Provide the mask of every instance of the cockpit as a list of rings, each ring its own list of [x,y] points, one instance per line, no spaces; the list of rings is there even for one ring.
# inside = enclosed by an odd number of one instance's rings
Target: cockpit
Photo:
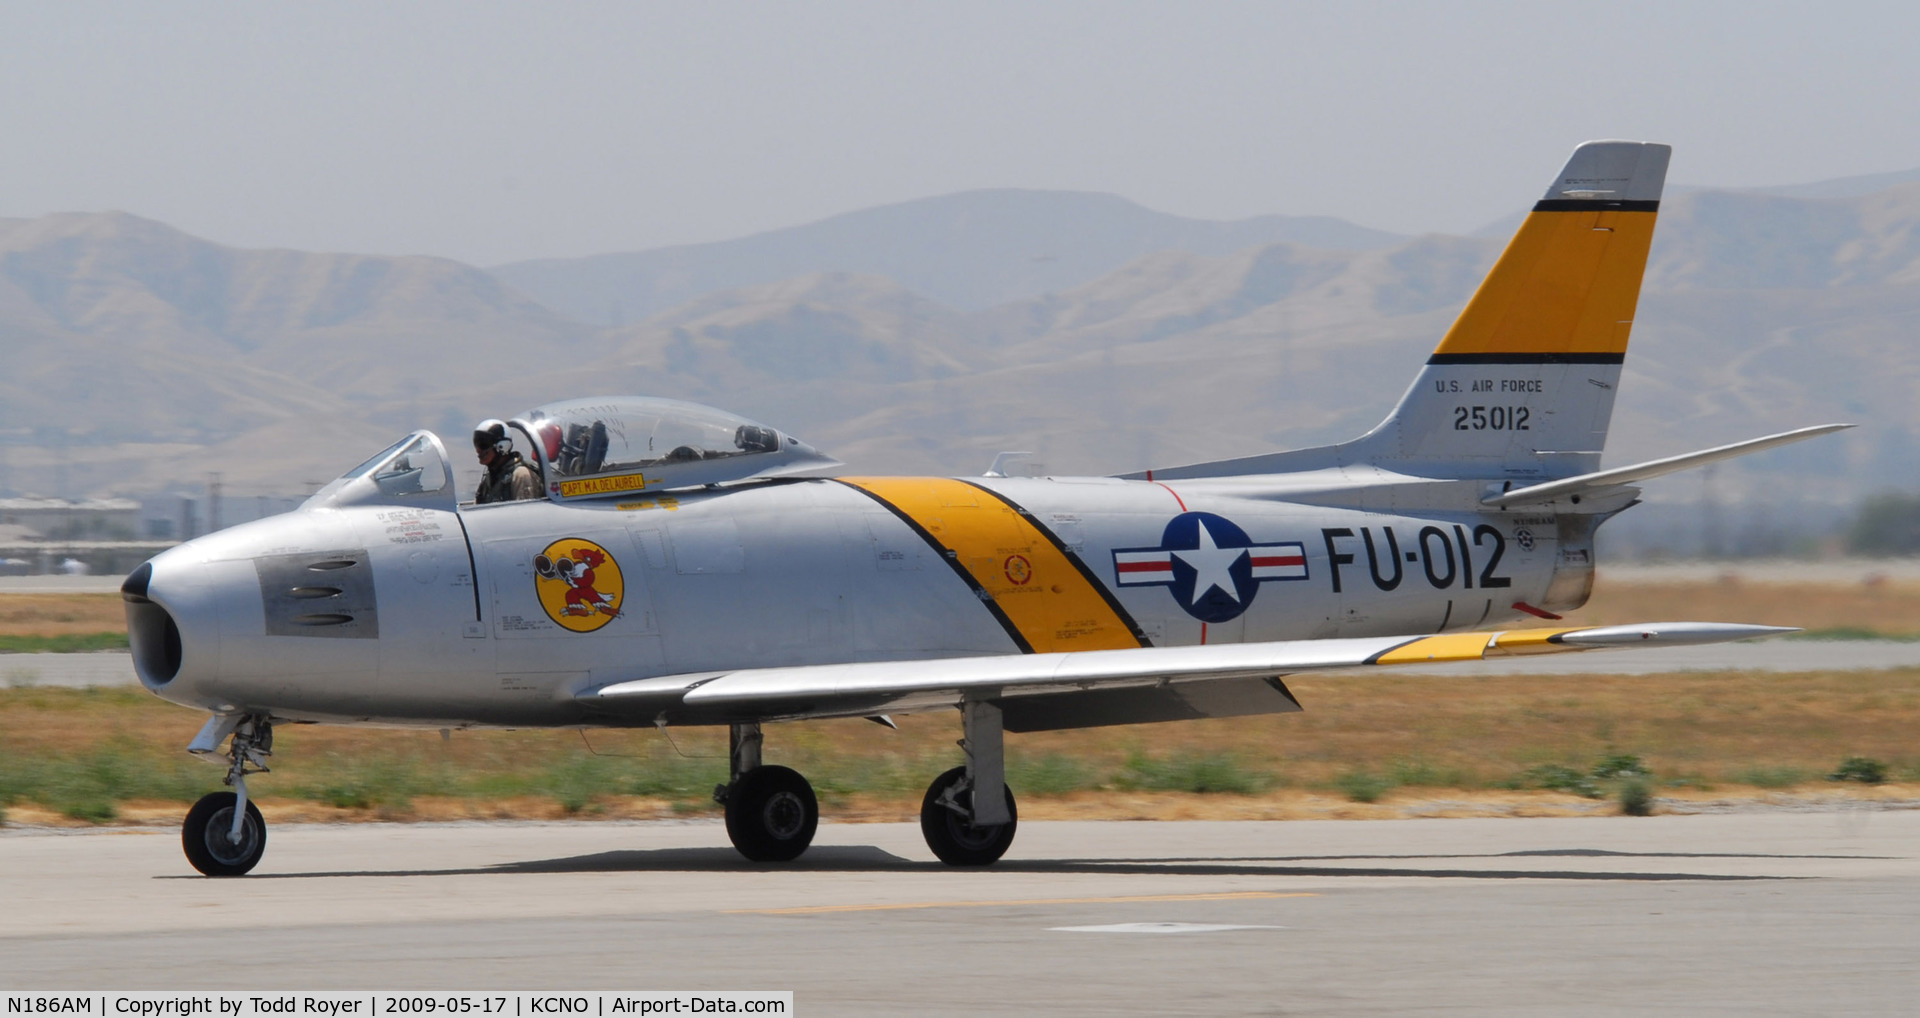
[[[652,397],[601,397],[551,403],[529,410],[505,422],[515,449],[536,473],[549,500],[561,502],[632,495],[640,492],[697,487],[830,469],[841,464],[796,438],[743,417],[703,405]],[[384,503],[450,509],[456,504],[455,475],[444,446],[432,432],[418,430],[317,491],[309,505]]]

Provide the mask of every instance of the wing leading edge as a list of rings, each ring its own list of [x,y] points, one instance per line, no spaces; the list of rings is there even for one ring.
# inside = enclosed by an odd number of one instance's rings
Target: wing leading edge
[[[967,700],[994,700],[1007,712],[1007,729],[1017,731],[1293,711],[1301,709],[1279,679],[1290,673],[1655,645],[1676,646],[1727,642],[1791,632],[1790,628],[1722,623],[1670,622],[1620,626],[1529,629],[1419,636],[1354,638],[746,669],[678,675],[615,683],[581,693],[578,702],[599,716],[660,718],[673,723],[710,723],[727,720],[788,720],[912,712],[957,707]]]

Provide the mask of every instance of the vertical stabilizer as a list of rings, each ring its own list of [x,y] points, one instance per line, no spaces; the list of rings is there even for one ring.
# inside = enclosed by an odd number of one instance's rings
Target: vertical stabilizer
[[[1444,476],[1557,477],[1598,469],[1644,272],[1671,150],[1666,144],[1598,140],[1581,145],[1532,211],[1386,422],[1357,444],[1360,458],[1418,473]]]
[[[1392,412],[1369,434],[1340,445],[1146,472],[1129,476],[1162,478],[1224,476],[1312,469],[1341,464],[1369,464],[1420,476],[1541,481],[1597,470],[1620,377],[1671,151],[1668,145],[1629,141],[1592,141],[1577,147]]]

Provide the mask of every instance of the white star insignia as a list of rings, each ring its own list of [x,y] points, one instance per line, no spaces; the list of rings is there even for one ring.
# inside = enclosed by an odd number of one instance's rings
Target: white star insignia
[[[1192,550],[1173,550],[1172,554],[1195,569],[1196,573],[1191,604],[1196,604],[1212,589],[1217,587],[1236,602],[1240,600],[1230,570],[1247,551],[1244,547],[1223,549],[1216,546],[1203,519],[1197,522],[1199,547]]]

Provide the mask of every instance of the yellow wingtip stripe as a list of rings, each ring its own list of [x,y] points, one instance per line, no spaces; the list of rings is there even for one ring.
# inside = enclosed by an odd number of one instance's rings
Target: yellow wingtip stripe
[[[1420,638],[1382,654],[1373,661],[1377,664],[1478,660],[1482,658],[1497,633],[1478,632],[1449,634]]]
[[[1555,638],[1567,633],[1580,631],[1589,627],[1559,627],[1550,628],[1515,630],[1497,633],[1488,649],[1489,655],[1516,655],[1555,653],[1580,649],[1553,642]]]
[[[1558,642],[1556,637],[1593,628],[1583,626],[1446,634],[1414,639],[1374,658],[1372,664],[1387,664],[1479,660],[1489,657],[1569,652],[1584,649]]]

